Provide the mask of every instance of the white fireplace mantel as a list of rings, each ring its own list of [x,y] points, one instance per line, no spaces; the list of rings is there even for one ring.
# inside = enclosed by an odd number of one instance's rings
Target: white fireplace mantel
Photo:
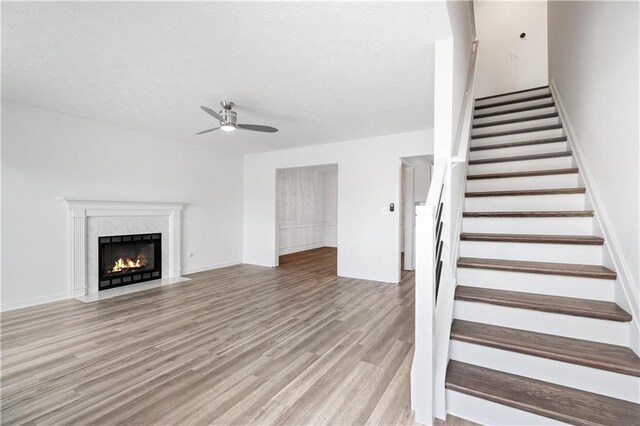
[[[181,259],[181,217],[183,208],[188,203],[178,202],[154,202],[95,200],[62,197],[61,200],[67,203],[70,213],[70,278],[69,297],[73,298],[85,296],[89,293],[89,285],[87,277],[87,217],[121,217],[144,216],[167,216],[169,224],[169,266],[168,271],[163,271],[163,277],[168,272],[169,279],[182,276]]]

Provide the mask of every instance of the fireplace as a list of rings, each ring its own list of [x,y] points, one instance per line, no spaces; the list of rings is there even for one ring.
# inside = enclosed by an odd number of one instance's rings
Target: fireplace
[[[99,237],[98,282],[98,289],[102,290],[162,278],[161,233],[148,234],[109,236]]]

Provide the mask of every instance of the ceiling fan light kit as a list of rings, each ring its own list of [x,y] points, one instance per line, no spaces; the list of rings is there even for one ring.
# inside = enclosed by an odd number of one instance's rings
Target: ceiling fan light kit
[[[233,110],[234,102],[223,101],[220,103],[223,109],[219,114],[222,120],[220,120],[221,124],[220,129],[224,131],[230,132],[236,130],[237,120],[237,113]]]
[[[198,135],[211,132],[212,131],[220,129],[227,132],[231,132],[238,128],[245,130],[273,133],[277,132],[278,129],[269,126],[246,124],[237,124],[237,113],[232,110],[234,103],[229,101],[222,101],[220,104],[223,109],[217,113],[209,107],[201,106],[202,110],[217,119],[220,123],[220,127],[210,129],[197,133]]]

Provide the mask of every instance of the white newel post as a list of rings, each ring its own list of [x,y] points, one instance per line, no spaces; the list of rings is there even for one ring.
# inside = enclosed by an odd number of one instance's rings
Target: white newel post
[[[433,260],[435,251],[434,242],[434,220],[436,209],[432,204],[416,208],[415,303],[415,347],[413,365],[411,373],[411,390],[412,406],[415,412],[415,421],[427,425],[433,424],[434,414],[434,367],[435,363],[434,352],[434,338],[435,292],[434,277],[435,273]]]
[[[118,217],[125,218],[145,216],[158,217],[166,217],[168,221],[168,230],[169,248],[163,247],[163,250],[168,250],[170,260],[166,273],[163,271],[163,276],[171,278],[181,277],[182,273],[181,255],[182,251],[181,241],[181,225],[182,211],[187,203],[114,201],[106,200],[87,200],[67,198],[60,198],[68,204],[70,215],[69,238],[69,297],[73,298],[85,296],[98,290],[91,290],[94,286],[90,286],[88,281],[87,260],[87,232],[87,220],[91,217],[103,218],[108,217]]]

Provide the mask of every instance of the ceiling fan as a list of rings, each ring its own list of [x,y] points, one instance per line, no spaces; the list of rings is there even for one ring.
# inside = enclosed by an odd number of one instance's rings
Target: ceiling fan
[[[261,125],[247,124],[237,124],[237,113],[232,110],[234,103],[227,101],[223,101],[219,103],[223,109],[217,113],[209,107],[201,106],[201,109],[221,122],[219,127],[218,127],[202,131],[196,134],[199,135],[220,129],[229,132],[239,129],[262,132],[273,133],[277,132],[279,130],[273,127]]]

